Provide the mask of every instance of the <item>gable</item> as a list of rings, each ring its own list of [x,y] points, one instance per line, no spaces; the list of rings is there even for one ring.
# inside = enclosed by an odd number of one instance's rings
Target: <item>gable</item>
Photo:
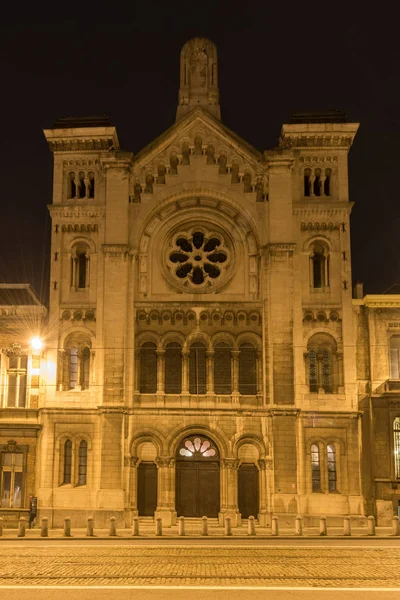
[[[140,184],[143,188],[149,180],[160,183],[164,183],[163,178],[169,175],[176,175],[179,165],[189,165],[192,156],[204,156],[207,164],[214,164],[219,165],[221,173],[230,171],[233,164],[240,178],[247,172],[251,173],[253,181],[258,177],[263,177],[266,165],[264,164],[263,155],[255,149],[248,143],[200,108],[196,108],[185,118],[174,125],[141,151],[133,160],[134,186]]]

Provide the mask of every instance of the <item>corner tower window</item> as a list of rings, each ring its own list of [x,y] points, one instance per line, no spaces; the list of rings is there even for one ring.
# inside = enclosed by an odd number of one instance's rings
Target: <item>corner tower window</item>
[[[329,287],[329,256],[326,248],[321,243],[315,243],[312,248],[312,253],[310,257],[311,282],[312,288],[322,290],[327,287]]]

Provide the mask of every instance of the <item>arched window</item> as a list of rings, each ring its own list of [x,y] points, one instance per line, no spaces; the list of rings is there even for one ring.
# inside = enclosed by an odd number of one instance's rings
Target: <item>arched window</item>
[[[95,196],[95,176],[93,172],[89,172],[88,177],[89,181],[88,184],[89,190],[87,190],[87,196],[90,198],[94,198]]]
[[[257,367],[256,348],[250,343],[243,343],[240,345],[239,364],[239,392],[243,395],[256,395],[257,391]]]
[[[400,379],[400,336],[395,335],[390,338],[390,379]]]
[[[394,452],[395,474],[395,478],[400,480],[400,417],[396,417],[393,423],[394,445]]]
[[[314,191],[314,196],[320,196],[321,194],[321,169],[317,168],[316,170],[315,168],[315,176],[313,186],[314,186],[313,193]]]
[[[319,448],[317,444],[313,444],[311,447],[311,463],[312,485],[312,492],[321,492],[321,480],[320,457],[320,453]]]
[[[310,185],[311,169],[307,168],[304,171],[304,196],[310,196]]]
[[[311,264],[311,284],[314,289],[321,289],[329,286],[329,256],[325,247],[319,243],[315,243],[313,246],[310,258]]]
[[[77,485],[81,486],[82,485],[86,485],[87,477],[87,442],[84,440],[82,440],[79,445],[79,449],[78,476],[78,481]]]
[[[336,458],[336,454],[334,444],[327,445],[327,456],[328,478],[328,492],[337,492],[337,481]]]
[[[165,354],[165,394],[180,394],[182,390],[182,348],[180,344],[176,342],[171,342],[166,345]]]
[[[85,174],[84,172],[80,172],[79,175],[79,198],[85,198],[86,196],[86,191]]]
[[[68,439],[64,444],[64,459],[63,480],[63,484],[71,484],[72,464],[72,441]]]
[[[310,338],[307,348],[307,375],[310,392],[315,392],[336,393],[341,380],[340,366],[339,366],[336,343],[333,337],[327,334],[316,334]]]
[[[69,389],[73,389],[77,386],[78,382],[78,367],[79,363],[78,354],[78,348],[72,347],[68,350],[69,356]]]
[[[67,198],[70,199],[74,199],[76,196],[76,189],[75,174],[74,172],[70,172],[68,173],[67,186],[68,186],[67,193]]]
[[[226,343],[218,343],[214,349],[214,390],[216,394],[232,394],[231,362],[231,347]]]
[[[324,190],[324,195],[326,196],[330,196],[331,194],[331,180],[332,170],[329,168],[328,167],[325,171]]]
[[[144,342],[140,349],[140,384],[139,389],[142,394],[150,393],[155,393],[157,390],[157,363],[156,344],[152,342]]]
[[[190,394],[206,394],[206,346],[200,342],[195,342],[190,346],[189,361],[189,390]]]
[[[71,258],[71,287],[77,290],[84,290],[89,287],[89,248],[83,243],[73,247]]]

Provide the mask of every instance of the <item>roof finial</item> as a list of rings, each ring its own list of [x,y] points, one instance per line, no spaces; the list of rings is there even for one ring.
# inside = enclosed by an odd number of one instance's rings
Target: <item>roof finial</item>
[[[221,118],[219,102],[218,75],[217,52],[216,46],[209,40],[204,38],[193,38],[184,45],[181,52],[180,67],[180,79],[179,102],[176,119],[177,121],[194,109],[196,106],[202,107],[218,119]]]

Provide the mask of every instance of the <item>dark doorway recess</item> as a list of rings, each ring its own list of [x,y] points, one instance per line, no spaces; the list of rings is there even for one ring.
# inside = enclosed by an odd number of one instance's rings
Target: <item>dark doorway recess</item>
[[[178,516],[193,517],[217,517],[220,506],[220,471],[218,462],[194,461],[177,461],[176,466],[176,507]]]
[[[244,463],[240,466],[238,474],[238,505],[242,518],[247,518],[251,516],[258,518],[259,506],[259,473],[257,467],[253,464]]]
[[[141,462],[138,467],[138,512],[139,516],[153,516],[157,505],[157,468],[154,462]]]

